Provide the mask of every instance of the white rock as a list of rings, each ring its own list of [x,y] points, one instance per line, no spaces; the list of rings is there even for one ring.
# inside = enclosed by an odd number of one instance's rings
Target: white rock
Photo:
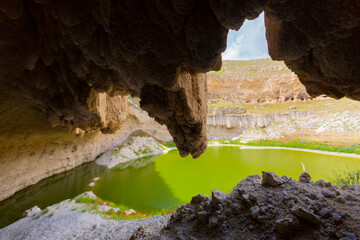
[[[92,180],[95,182],[101,178],[97,177]]]
[[[24,217],[28,217],[33,216],[37,213],[42,211],[41,210],[38,206],[35,206],[25,211],[22,216]]]
[[[130,209],[127,211],[125,211],[125,215],[131,215],[132,213],[136,213],[134,209]]]
[[[110,210],[111,208],[112,210],[112,207],[105,205],[99,205],[98,208],[98,210],[106,212]]]
[[[88,186],[93,187],[95,186],[95,182],[91,182],[91,184],[90,182]]]

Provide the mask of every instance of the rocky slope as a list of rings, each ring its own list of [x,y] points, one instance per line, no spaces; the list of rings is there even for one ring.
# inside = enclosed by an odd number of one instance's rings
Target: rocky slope
[[[236,103],[282,102],[289,101],[301,101],[310,99],[310,97],[296,75],[288,69],[284,63],[279,61],[273,61],[270,59],[260,59],[262,60],[240,61],[224,61],[220,71],[207,73],[209,98],[223,98],[227,100],[231,100]]]
[[[286,176],[280,177],[270,172],[263,172],[262,181],[260,175],[250,175],[236,186],[230,194],[215,190],[209,198],[201,194],[192,198],[191,203],[182,205],[172,217],[167,225],[161,232],[151,231],[146,226],[141,228],[133,234],[133,239],[260,239],[357,239],[360,235],[360,203],[359,186],[344,186],[340,188],[320,180],[315,183],[311,181],[310,175],[306,173],[301,174],[298,182]]]

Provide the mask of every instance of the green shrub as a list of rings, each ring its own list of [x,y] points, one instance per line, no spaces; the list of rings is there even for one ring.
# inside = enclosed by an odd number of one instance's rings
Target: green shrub
[[[167,147],[170,148],[176,147],[176,145],[173,141],[170,141],[162,143]]]
[[[150,136],[149,134],[142,130],[136,130],[130,134],[130,137],[146,137]]]
[[[96,202],[96,199],[91,198],[86,196],[82,196],[78,198],[75,200],[76,203],[80,203],[91,204]]]
[[[339,185],[340,186],[345,184],[349,185],[356,184],[360,184],[360,170],[355,170],[353,171],[344,171],[336,176],[336,178],[334,182],[335,185]]]
[[[289,141],[289,142],[277,140],[262,140],[258,141],[255,141],[247,143],[246,144],[246,145],[253,146],[272,146],[285,147],[300,148],[316,150],[335,152],[352,153],[360,154],[360,147],[357,145],[353,145],[352,147],[346,146],[336,146],[323,143],[315,142],[310,142],[302,140]]]

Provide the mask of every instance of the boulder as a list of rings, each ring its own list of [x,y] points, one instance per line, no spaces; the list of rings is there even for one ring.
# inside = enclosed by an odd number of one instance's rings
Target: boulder
[[[284,180],[272,172],[270,172],[262,171],[263,175],[262,185],[267,186],[278,186],[284,183],[286,181]]]
[[[291,210],[292,213],[299,218],[315,224],[321,223],[320,222],[320,220],[318,216],[317,216],[313,213],[306,209],[302,207],[297,205],[298,206],[294,206]]]
[[[308,173],[304,172],[300,175],[299,180],[300,182],[309,183],[310,183],[311,179],[311,177]]]

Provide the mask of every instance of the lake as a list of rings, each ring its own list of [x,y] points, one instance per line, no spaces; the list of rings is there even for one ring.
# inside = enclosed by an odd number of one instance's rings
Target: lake
[[[314,181],[321,179],[328,181],[334,180],[335,175],[347,170],[360,169],[360,159],[356,158],[282,149],[242,149],[232,146],[213,146],[208,148],[204,154],[196,160],[189,157],[181,158],[176,150],[172,150],[167,154],[155,157],[146,157],[122,164],[113,169],[108,169],[93,162],[85,164],[67,172],[50,177],[34,185],[20,191],[5,201],[0,202],[0,227],[3,227],[19,219],[24,211],[36,205],[42,209],[66,199],[74,197],[83,192],[91,190],[100,198],[120,204],[144,213],[161,210],[174,211],[179,205],[190,201],[192,196],[202,193],[209,196],[214,188],[229,193],[235,185],[250,174],[261,174],[261,171],[272,171],[281,176],[286,175],[297,180],[299,176],[303,171],[303,164]],[[96,177],[101,177],[92,189],[87,185]]]

